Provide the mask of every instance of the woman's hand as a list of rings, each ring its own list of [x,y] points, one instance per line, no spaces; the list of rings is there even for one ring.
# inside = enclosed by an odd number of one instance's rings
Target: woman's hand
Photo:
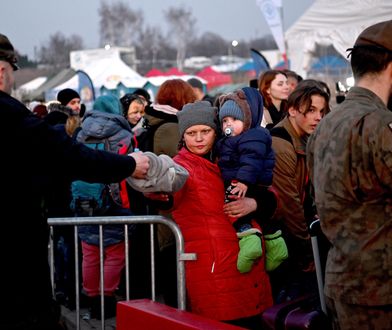
[[[245,198],[239,198],[228,203],[224,204],[223,209],[224,213],[229,216],[232,217],[241,217],[253,212],[257,209],[257,204],[255,199],[247,197],[243,197]]]

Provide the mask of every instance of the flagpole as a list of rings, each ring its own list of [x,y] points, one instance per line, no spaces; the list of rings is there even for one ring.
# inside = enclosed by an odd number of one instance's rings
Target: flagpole
[[[289,69],[289,65],[287,53],[288,53],[288,49],[287,44],[285,37],[285,26],[284,15],[283,4],[283,0],[274,0],[275,5],[276,5],[279,10],[279,13],[281,21],[282,27],[283,39],[285,51],[286,52],[282,53],[282,57],[285,64],[286,65],[284,65],[286,69]]]

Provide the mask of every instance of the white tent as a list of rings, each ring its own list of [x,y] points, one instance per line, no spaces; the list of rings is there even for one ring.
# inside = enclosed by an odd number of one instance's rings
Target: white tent
[[[19,90],[23,92],[29,92],[36,89],[46,82],[47,78],[48,77],[40,76],[20,86],[19,85]]]
[[[316,44],[323,45],[333,45],[336,50],[346,58],[346,49],[352,47],[357,37],[365,28],[378,22],[384,21],[392,19],[392,0],[315,0],[314,4],[303,14],[293,26],[286,31],[285,36],[286,42],[288,46],[288,55],[291,65],[291,69],[305,77],[311,63],[312,52],[315,50]]]
[[[97,93],[102,86],[112,89],[116,88],[120,82],[129,87],[139,88],[144,86],[147,81],[147,79],[143,77],[127,65],[120,59],[105,59],[97,60],[91,63],[82,70],[86,72],[91,79]],[[78,80],[75,75],[73,78],[56,87],[56,90],[60,90],[64,88],[70,88],[77,89],[78,84]]]

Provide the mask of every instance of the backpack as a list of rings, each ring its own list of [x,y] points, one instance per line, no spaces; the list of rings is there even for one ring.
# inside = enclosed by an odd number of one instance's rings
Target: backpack
[[[98,183],[91,183],[81,180],[76,180],[71,183],[71,198],[70,209],[78,216],[100,216],[104,215],[111,205],[111,198],[110,187],[108,184]],[[105,141],[86,142],[85,145],[93,149],[100,150],[108,150],[108,140],[103,140]]]
[[[155,125],[150,125],[148,120],[146,117],[144,120],[144,124],[143,126],[144,130],[141,134],[137,136],[137,145],[133,145],[134,149],[136,147],[141,150],[144,151],[149,151],[154,152],[154,140],[156,131],[162,126],[168,123],[177,123],[176,119],[170,118],[161,121]]]

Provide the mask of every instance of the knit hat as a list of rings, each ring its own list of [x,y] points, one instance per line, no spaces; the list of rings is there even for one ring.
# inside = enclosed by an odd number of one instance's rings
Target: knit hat
[[[239,120],[244,121],[244,114],[242,110],[238,104],[235,101],[231,100],[227,100],[221,107],[219,111],[219,121],[222,122],[222,120],[226,117],[230,116],[234,118]]]
[[[392,52],[392,20],[387,20],[389,21],[384,21],[373,25],[365,29],[358,37],[353,47],[369,46],[380,47]]]
[[[32,112],[38,116],[40,118],[44,118],[48,113],[48,111],[46,105],[42,104],[38,104],[33,108]]]
[[[118,115],[122,115],[122,104],[121,104],[119,99],[113,95],[111,94],[107,94],[109,95],[103,95],[97,98],[93,106],[93,110]]]
[[[63,105],[67,105],[71,100],[75,98],[79,98],[80,100],[80,96],[75,90],[68,88],[61,90],[57,95],[57,100]]]
[[[179,130],[181,138],[184,134],[185,130],[192,126],[197,125],[204,125],[208,126],[212,128],[216,131],[217,130],[216,119],[216,114],[217,108],[213,107],[210,102],[206,101],[198,101],[194,103],[189,103],[184,106],[181,111],[177,112]]]
[[[0,35],[0,60],[8,62],[12,67],[14,71],[18,70],[17,62],[17,58],[13,46],[9,40],[5,35],[1,34]]]

